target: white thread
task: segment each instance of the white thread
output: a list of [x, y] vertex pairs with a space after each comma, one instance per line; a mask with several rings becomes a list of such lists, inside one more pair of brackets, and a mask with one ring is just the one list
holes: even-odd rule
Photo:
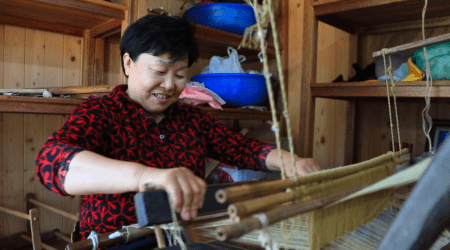
[[119, 237], [123, 235], [124, 234], [118, 231], [117, 231], [113, 233], [108, 236], [109, 239], [113, 239]]
[[47, 90], [43, 92], [43, 97], [50, 98], [48, 97], [52, 97], [52, 93], [49, 91]]
[[258, 219], [258, 220], [261, 224], [263, 228], [265, 228], [269, 226], [269, 222], [266, 214], [262, 213], [258, 213], [260, 214], [254, 214], [252, 217], [256, 219]]
[[187, 247], [183, 240], [181, 236], [180, 230], [180, 226], [178, 224], [178, 219], [177, 219], [175, 211], [172, 204], [172, 200], [170, 196], [169, 194], [168, 197], [171, 213], [173, 224], [173, 228], [172, 232], [173, 236], [176, 241], [180, 246], [181, 250], [187, 250]]
[[88, 237], [88, 239], [91, 239], [93, 246], [92, 250], [97, 250], [99, 247], [98, 233], [94, 230], [93, 229]]
[[278, 124], [276, 123], [271, 126], [271, 130], [276, 133], [279, 133], [280, 130]]

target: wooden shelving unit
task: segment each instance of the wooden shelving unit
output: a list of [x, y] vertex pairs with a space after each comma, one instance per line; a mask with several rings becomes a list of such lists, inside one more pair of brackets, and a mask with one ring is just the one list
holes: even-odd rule
[[[296, 87], [302, 92], [301, 101], [290, 101], [290, 112], [300, 110], [298, 125], [294, 129], [294, 134], [298, 135], [295, 142], [302, 147], [301, 155], [306, 156], [312, 156], [312, 149], [314, 133], [315, 98], [320, 97], [354, 100], [367, 97], [387, 97], [385, 82], [367, 82], [317, 83], [316, 78], [317, 68], [316, 70], [318, 35], [318, 21], [323, 22], [352, 34], [353, 38], [350, 50], [355, 52], [350, 56], [362, 63], [365, 55], [358, 54], [358, 49], [364, 46], [364, 36], [415, 29], [420, 31], [421, 25], [422, 12], [425, 2], [422, 0], [311, 0], [305, 1], [303, 21], [303, 40], [295, 42], [303, 46], [302, 62], [303, 61], [301, 80], [291, 79], [289, 84]], [[428, 1], [426, 16], [426, 28], [449, 26], [450, 14], [450, 6], [446, 0]], [[416, 82], [396, 82], [398, 98], [417, 98], [426, 96], [426, 82], [421, 80]], [[431, 98], [447, 98], [450, 93], [450, 81], [433, 81], [433, 88], [431, 92]], [[353, 128], [351, 125], [347, 137], [353, 141]], [[350, 153], [346, 162], [352, 162], [352, 157]], [[350, 143], [347, 150], [354, 151]], [[349, 121], [350, 125], [355, 121]]]

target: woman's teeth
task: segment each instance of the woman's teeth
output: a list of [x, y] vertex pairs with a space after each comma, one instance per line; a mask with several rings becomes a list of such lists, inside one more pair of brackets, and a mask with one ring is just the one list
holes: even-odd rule
[[155, 94], [154, 93], [155, 97], [162, 99], [166, 99], [169, 97], [166, 95], [159, 94]]

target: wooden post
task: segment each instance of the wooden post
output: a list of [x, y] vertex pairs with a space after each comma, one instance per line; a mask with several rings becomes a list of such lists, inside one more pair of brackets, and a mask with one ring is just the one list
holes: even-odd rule
[[95, 38], [95, 42], [94, 69], [94, 85], [103, 85], [104, 71], [104, 61], [105, 59], [104, 54], [105, 44], [105, 40], [101, 38]]
[[39, 213], [38, 209], [34, 208], [29, 210], [29, 218], [31, 230], [32, 242], [33, 246], [33, 250], [41, 250], [42, 248], [41, 243], [41, 239], [39, 227]]
[[288, 87], [289, 113], [292, 118], [291, 122], [295, 152], [302, 157], [312, 157], [313, 128], [312, 126], [314, 118], [314, 111], [311, 106], [312, 102], [311, 100], [310, 85], [315, 82], [316, 72], [317, 36], [318, 21], [314, 14], [312, 0], [305, 0], [301, 1], [289, 1], [289, 42], [287, 46], [289, 53], [289, 69], [288, 67], [289, 76]]

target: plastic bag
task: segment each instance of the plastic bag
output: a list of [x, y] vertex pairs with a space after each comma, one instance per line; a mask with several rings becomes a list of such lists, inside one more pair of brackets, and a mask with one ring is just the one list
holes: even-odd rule
[[183, 100], [185, 104], [189, 104], [195, 106], [201, 104], [207, 103], [212, 107], [216, 109], [222, 109], [221, 105], [225, 105], [225, 101], [219, 96], [212, 91], [208, 89], [201, 83], [191, 82], [192, 83], [187, 83], [185, 88], [181, 94], [179, 98]]
[[228, 57], [224, 57], [214, 56], [210, 59], [210, 63], [207, 67], [206, 66], [202, 72], [202, 74], [214, 73], [245, 73], [245, 72], [241, 66], [241, 63], [245, 61], [246, 57], [242, 55], [238, 55], [237, 50], [232, 47], [228, 47], [227, 50], [229, 56]]

